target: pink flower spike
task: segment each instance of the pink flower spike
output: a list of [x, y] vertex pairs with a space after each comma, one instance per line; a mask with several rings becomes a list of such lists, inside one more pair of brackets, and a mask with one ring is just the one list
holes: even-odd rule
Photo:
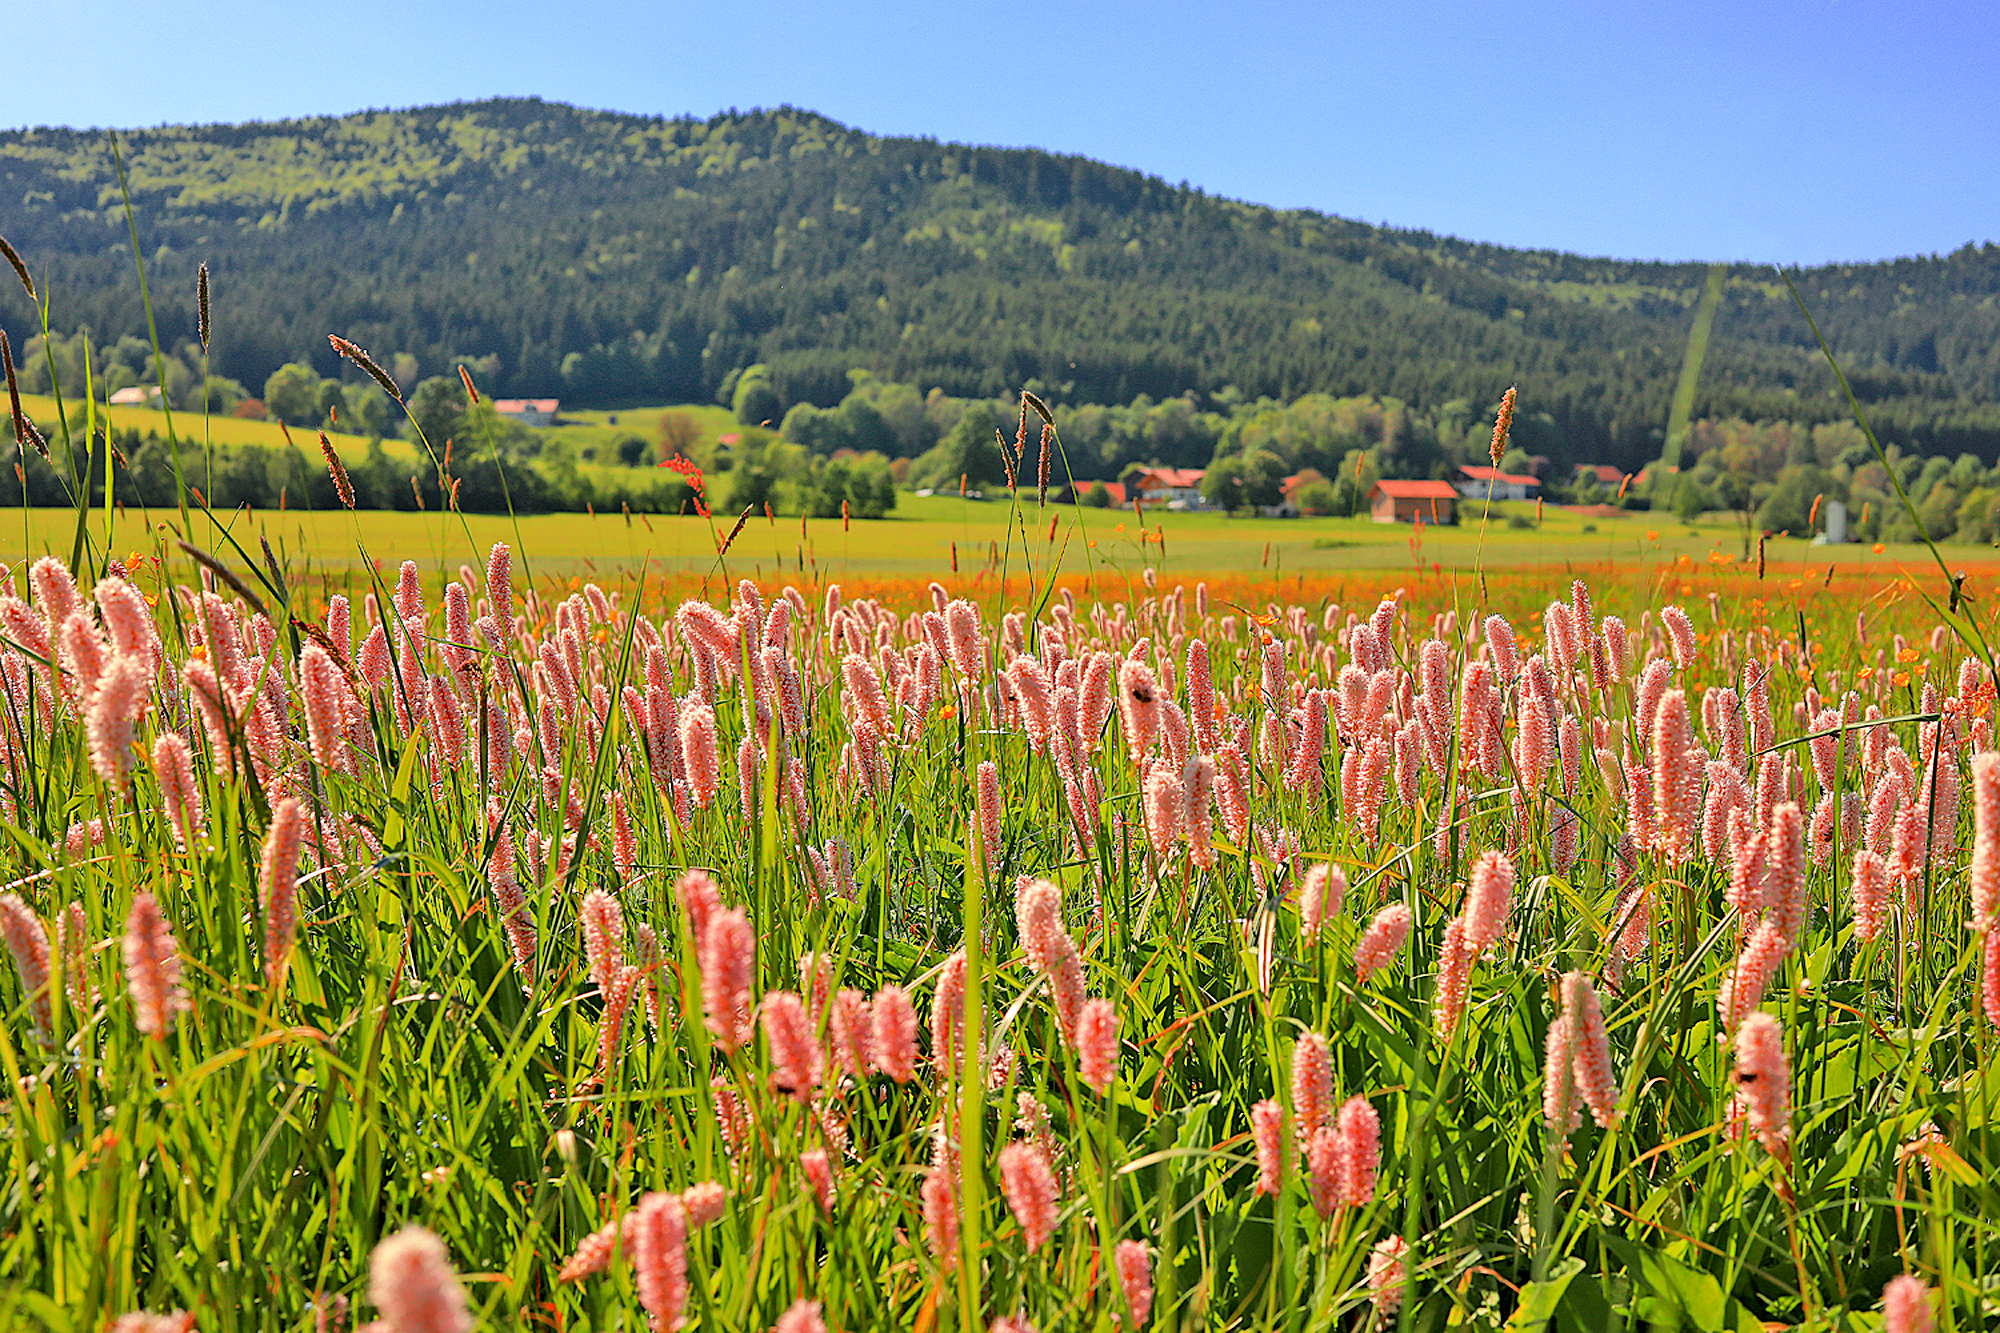
[[1890, 1280], [1883, 1292], [1882, 1307], [1884, 1318], [1884, 1333], [1933, 1333], [1934, 1319], [1929, 1303], [1930, 1289], [1921, 1279], [1908, 1275], [1900, 1275]]
[[1553, 1136], [1564, 1138], [1580, 1124], [1574, 1087], [1572, 1047], [1567, 1020], [1559, 1014], [1550, 1024], [1546, 1038], [1543, 1101], [1544, 1119]]
[[1888, 868], [1882, 857], [1872, 850], [1861, 848], [1854, 853], [1852, 868], [1852, 899], [1855, 938], [1870, 942], [1880, 933], [1887, 915], [1888, 899]]
[[46, 931], [40, 919], [17, 894], [0, 894], [0, 935], [13, 958], [38, 1034], [46, 1038], [52, 1031], [51, 997], [49, 993], [50, 949]]
[[1618, 1083], [1611, 1064], [1607, 1031], [1598, 996], [1588, 976], [1580, 971], [1571, 971], [1562, 978], [1563, 1012], [1569, 1035], [1576, 1090], [1590, 1107], [1598, 1126], [1612, 1129], [1618, 1122]]
[[1292, 1064], [1292, 1102], [1297, 1132], [1302, 1142], [1309, 1142], [1312, 1135], [1324, 1125], [1330, 1112], [1332, 1070], [1328, 1042], [1316, 1032], [1306, 1032], [1299, 1039], [1294, 1049]]
[[1462, 1017], [1467, 1001], [1473, 954], [1465, 940], [1465, 921], [1463, 917], [1454, 917], [1447, 924], [1440, 950], [1439, 972], [1434, 1001], [1435, 1022], [1440, 1036], [1449, 1037]]
[[1357, 945], [1354, 958], [1357, 984], [1366, 984], [1370, 977], [1386, 965], [1403, 949], [1412, 928], [1413, 915], [1406, 903], [1391, 903], [1379, 911], [1366, 929]]
[[1338, 867], [1323, 862], [1309, 868], [1304, 878], [1300, 895], [1301, 938], [1308, 944], [1316, 941], [1327, 916], [1339, 914], [1348, 887], [1345, 875]]
[[1258, 1177], [1253, 1194], [1277, 1196], [1282, 1190], [1284, 1159], [1283, 1123], [1285, 1110], [1277, 1100], [1263, 1099], [1251, 1108], [1252, 1135], [1258, 1166]]
[[90, 975], [90, 959], [91, 943], [87, 918], [81, 903], [73, 900], [55, 920], [56, 950], [61, 959], [64, 989], [80, 1015], [87, 1015], [95, 1005], [95, 994]]
[[1975, 831], [1970, 876], [1972, 916], [1972, 930], [1984, 932], [2000, 927], [2000, 752], [1990, 751], [1975, 756], [1971, 763]]
[[746, 914], [739, 910], [720, 911], [703, 934], [699, 954], [706, 1025], [725, 1054], [739, 1049], [750, 1037], [749, 1007], [754, 953], [754, 935]]
[[949, 957], [942, 968], [934, 995], [931, 1017], [932, 1060], [944, 1078], [955, 1077], [962, 1069], [963, 1050], [960, 1040], [966, 1002], [966, 953], [962, 949]]
[[720, 890], [712, 876], [705, 870], [693, 869], [684, 873], [675, 883], [675, 896], [688, 920], [691, 939], [699, 953], [710, 922], [721, 910]]
[[1407, 1245], [1400, 1236], [1392, 1236], [1378, 1243], [1370, 1254], [1366, 1282], [1379, 1317], [1385, 1320], [1396, 1312], [1402, 1303], [1407, 1277]]
[[875, 1044], [873, 1016], [864, 996], [859, 990], [844, 987], [834, 995], [828, 1022], [828, 1033], [836, 1060], [841, 1072], [858, 1081], [865, 1081], [875, 1063]]
[[1114, 1259], [1126, 1304], [1131, 1313], [1134, 1329], [1142, 1327], [1148, 1322], [1154, 1291], [1149, 1247], [1140, 1240], [1126, 1240], [1115, 1246]]
[[89, 703], [85, 724], [90, 761], [99, 778], [115, 787], [123, 787], [138, 762], [133, 752], [134, 728], [149, 705], [151, 685], [151, 656], [121, 655], [114, 657], [101, 673]]
[[163, 806], [176, 841], [183, 851], [192, 847], [205, 831], [205, 823], [202, 796], [195, 777], [191, 750], [186, 740], [176, 732], [164, 732], [154, 744], [152, 759], [161, 791]]
[[821, 1305], [817, 1302], [802, 1298], [788, 1308], [779, 1318], [775, 1326], [774, 1333], [827, 1333], [827, 1327], [822, 1316]]
[[1077, 1042], [1081, 1075], [1086, 1082], [1101, 1095], [1108, 1095], [1118, 1067], [1118, 1014], [1112, 1002], [1104, 997], [1093, 997], [1083, 1004], [1078, 1024]]
[[834, 1187], [832, 1166], [827, 1151], [819, 1147], [802, 1152], [799, 1159], [801, 1168], [807, 1178], [808, 1185], [823, 1215], [831, 1216], [834, 1198]]
[[819, 1057], [812, 1040], [812, 1031], [800, 996], [791, 991], [773, 991], [766, 994], [760, 1007], [760, 1021], [770, 1050], [776, 1087], [803, 1102], [811, 1101], [817, 1080]]
[[1986, 933], [1983, 949], [1982, 969], [1982, 1002], [1988, 1020], [2000, 1028], [2000, 930], [1992, 930]]
[[924, 1226], [931, 1251], [945, 1269], [950, 1270], [957, 1261], [959, 1235], [955, 1184], [950, 1171], [941, 1165], [927, 1173], [920, 1189]]
[[[560, 1284], [567, 1284], [608, 1270], [612, 1259], [618, 1248], [623, 1228], [620, 1221], [614, 1220], [583, 1238], [572, 1255], [559, 1269], [556, 1280]], [[636, 1214], [626, 1213], [626, 1219], [634, 1218]]]
[[260, 874], [265, 932], [265, 962], [267, 982], [274, 991], [280, 986], [296, 938], [297, 926], [296, 893], [301, 844], [305, 829], [305, 815], [297, 799], [288, 797], [276, 803], [264, 847]]
[[1760, 1009], [1747, 1014], [1736, 1036], [1736, 1083], [1748, 1126], [1773, 1156], [1789, 1163], [1790, 1074], [1783, 1044], [1783, 1032], [1778, 1020]]
[[464, 1292], [441, 1239], [421, 1226], [408, 1226], [378, 1244], [370, 1258], [370, 1295], [393, 1333], [467, 1333], [473, 1327]]
[[1308, 1192], [1315, 1210], [1323, 1217], [1330, 1216], [1341, 1203], [1342, 1182], [1346, 1174], [1344, 1157], [1345, 1143], [1338, 1131], [1330, 1126], [1322, 1126], [1312, 1134], [1305, 1146], [1305, 1157], [1308, 1176]]
[[1045, 879], [1032, 879], [1022, 885], [1017, 892], [1015, 908], [1017, 927], [1023, 950], [1030, 964], [1038, 971], [1050, 971], [1061, 954], [1063, 940], [1061, 897], [1056, 885]]
[[1336, 1129], [1341, 1141], [1337, 1195], [1340, 1203], [1358, 1208], [1373, 1200], [1380, 1154], [1380, 1123], [1378, 1114], [1366, 1098], [1354, 1097], [1343, 1105], [1337, 1117]]
[[981, 863], [990, 873], [998, 866], [1002, 840], [1002, 816], [1000, 786], [997, 768], [991, 761], [984, 761], [977, 767], [976, 800], [980, 838]]
[[692, 1230], [705, 1226], [721, 1218], [726, 1208], [728, 1199], [727, 1189], [719, 1182], [709, 1181], [696, 1184], [681, 1192], [681, 1198], [688, 1228]]
[[1010, 1209], [1022, 1228], [1028, 1251], [1035, 1251], [1053, 1233], [1057, 1217], [1056, 1180], [1047, 1158], [1038, 1146], [1027, 1142], [1012, 1142], [1002, 1149], [999, 1158], [1003, 1192]]
[[351, 773], [347, 752], [346, 706], [350, 692], [342, 673], [330, 654], [316, 642], [309, 642], [301, 652], [299, 664], [300, 689], [307, 726], [309, 749], [314, 762], [323, 768], [342, 773]]
[[877, 992], [870, 1006], [873, 1022], [875, 1067], [898, 1083], [908, 1083], [915, 1075], [917, 1017], [911, 999], [901, 986], [887, 985]]
[[681, 714], [681, 747], [688, 778], [688, 785], [696, 805], [705, 809], [713, 802], [720, 788], [720, 763], [715, 719], [713, 709], [701, 704], [690, 704]]
[[639, 1203], [632, 1233], [632, 1255], [641, 1305], [647, 1313], [652, 1333], [673, 1333], [682, 1325], [688, 1290], [685, 1249], [687, 1229], [686, 1213], [678, 1195], [657, 1192], [646, 1195]]
[[617, 900], [601, 888], [594, 888], [584, 895], [579, 911], [579, 922], [584, 948], [587, 971], [601, 993], [608, 993], [612, 982], [624, 965], [623, 944], [623, 915]]
[[172, 1028], [176, 1015], [190, 1007], [180, 983], [182, 967], [175, 940], [153, 894], [143, 890], [136, 893], [128, 916], [123, 948], [129, 989], [135, 1008], [135, 1024], [142, 1035], [163, 1040]]
[[490, 550], [486, 573], [486, 587], [491, 614], [503, 632], [511, 632], [513, 612], [513, 597], [511, 549], [505, 543], [495, 542]]
[[1486, 952], [1501, 937], [1510, 908], [1516, 870], [1510, 860], [1498, 850], [1488, 850], [1474, 865], [1463, 915], [1463, 942], [1468, 953], [1474, 958]]

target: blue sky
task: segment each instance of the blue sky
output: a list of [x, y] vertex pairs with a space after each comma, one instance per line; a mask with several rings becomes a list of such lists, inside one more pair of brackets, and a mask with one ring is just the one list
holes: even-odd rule
[[2000, 237], [2000, 5], [1872, 0], [1697, 0], [1691, 3], [1185, 3], [786, 3], [399, 3], [284, 4], [197, 0], [167, 8], [112, 0], [90, 7], [18, 6], [6, 23], [8, 77], [0, 82], [0, 125], [122, 126], [261, 119], [522, 93], [614, 110], [673, 115], [793, 103], [874, 132], [1078, 152], [1235, 197], [1506, 244], [1642, 258], [1832, 262], [1944, 251]]

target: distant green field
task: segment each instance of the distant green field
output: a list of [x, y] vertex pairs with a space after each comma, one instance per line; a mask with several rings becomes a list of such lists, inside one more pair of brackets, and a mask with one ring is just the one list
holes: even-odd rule
[[[661, 405], [616, 410], [563, 411], [557, 425], [537, 431], [544, 442], [562, 442], [574, 448], [587, 473], [626, 471], [612, 452], [618, 441], [634, 434], [657, 446], [660, 416], [671, 409], [693, 416], [707, 441], [741, 428], [727, 409], [711, 405]], [[172, 429], [178, 438], [199, 443], [205, 440], [224, 445], [283, 446], [285, 429], [276, 422], [227, 417], [204, 417], [199, 413], [180, 411], [172, 414]], [[150, 407], [117, 407], [109, 410], [114, 428], [166, 435], [168, 415]], [[29, 415], [47, 428], [57, 420], [56, 401], [48, 396], [23, 394], [22, 402]], [[365, 437], [331, 431], [328, 436], [345, 460], [364, 458], [369, 442]], [[420, 450], [413, 440], [389, 438], [383, 444], [390, 457], [414, 463]], [[295, 427], [290, 434], [294, 444], [310, 451], [316, 447], [317, 432]], [[66, 404], [74, 415], [78, 404]]]
[[[493, 541], [507, 541], [536, 575], [627, 585], [640, 578], [684, 588], [708, 579], [846, 583], [851, 591], [941, 581], [954, 586], [997, 586], [998, 576], [1092, 575], [1121, 587], [1151, 565], [1162, 579], [1223, 578], [1239, 589], [1288, 593], [1353, 571], [1424, 577], [1472, 570], [1618, 571], [1630, 575], [1677, 566], [1689, 572], [1746, 572], [1740, 536], [1733, 528], [1652, 522], [1646, 515], [1588, 519], [1550, 508], [1540, 527], [1509, 528], [1508, 513], [1531, 520], [1533, 506], [1497, 506], [1483, 534], [1477, 521], [1453, 528], [1391, 526], [1350, 519], [1236, 519], [1214, 514], [1146, 514], [1143, 523], [1128, 511], [1022, 506], [903, 495], [896, 516], [878, 522], [752, 518], [719, 562], [715, 548], [734, 520], [685, 517], [555, 514], [511, 518], [391, 512], [245, 511], [211, 520], [196, 515], [193, 542], [230, 557], [229, 536], [254, 555], [259, 537], [267, 538], [293, 578], [336, 586], [365, 583], [365, 560], [390, 573], [405, 558], [432, 570], [479, 564]], [[1838, 567], [1843, 577], [1892, 578], [1899, 568], [1929, 563], [1923, 547], [1809, 547], [1800, 541], [1774, 540], [1767, 551], [1773, 588]], [[71, 550], [76, 522], [70, 510], [33, 510], [0, 516], [0, 560]], [[177, 511], [131, 509], [117, 514], [110, 545], [120, 557], [149, 553], [176, 534]], [[104, 517], [92, 514], [89, 539], [101, 550]]]
[[[170, 414], [174, 437], [197, 444], [282, 446], [285, 441], [284, 428], [276, 422], [229, 417], [205, 417], [197, 412], [176, 411]], [[114, 430], [132, 429], [165, 437], [168, 414], [153, 408], [119, 406], [107, 411]], [[22, 404], [27, 413], [53, 437], [58, 414], [55, 399], [46, 396], [22, 394]], [[369, 442], [365, 437], [329, 431], [329, 438], [344, 459], [357, 460], [365, 457]], [[383, 445], [392, 458], [415, 460], [418, 447], [411, 441], [387, 438]], [[292, 441], [302, 449], [317, 450], [317, 432], [298, 427], [291, 432]], [[65, 402], [72, 416], [80, 409], [78, 402]], [[103, 415], [107, 410], [101, 403], [97, 410]]]

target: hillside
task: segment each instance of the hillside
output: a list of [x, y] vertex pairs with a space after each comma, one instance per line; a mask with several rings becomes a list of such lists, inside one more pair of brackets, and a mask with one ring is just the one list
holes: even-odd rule
[[[488, 388], [503, 395], [559, 395], [576, 404], [709, 400], [734, 370], [764, 362], [783, 402], [837, 403], [857, 365], [888, 379], [986, 397], [1035, 379], [1058, 401], [1124, 403], [1136, 396], [1382, 394], [1434, 413], [1457, 399], [1482, 408], [1515, 382], [1547, 417], [1533, 445], [1560, 458], [1636, 466], [1656, 454], [1704, 270], [1510, 250], [1235, 202], [1081, 158], [868, 135], [796, 109], [672, 121], [589, 111], [532, 100], [497, 101], [271, 124], [158, 128], [119, 135], [165, 340], [193, 336], [193, 269], [205, 259], [216, 279], [215, 370], [253, 388], [281, 363], [307, 357], [323, 375], [343, 374], [324, 338], [335, 330], [428, 376], [476, 362]], [[2000, 451], [2000, 246], [1945, 256], [1808, 270], [1801, 284], [1889, 437], [1926, 452]], [[108, 137], [47, 129], [0, 134], [0, 228], [54, 292], [57, 327], [89, 325], [100, 340], [145, 329]], [[1826, 422], [1845, 414], [1782, 285], [1768, 268], [1732, 271], [1695, 410], [1698, 416]], [[26, 300], [11, 286], [0, 316], [19, 344], [30, 330]]]

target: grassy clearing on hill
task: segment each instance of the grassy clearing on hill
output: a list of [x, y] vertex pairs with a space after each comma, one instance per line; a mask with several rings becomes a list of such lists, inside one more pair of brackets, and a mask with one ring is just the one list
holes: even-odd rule
[[[154, 408], [118, 406], [108, 408], [101, 403], [97, 407], [100, 423], [108, 417], [113, 432], [131, 429], [147, 434], [167, 435], [167, 417], [171, 415], [174, 436], [197, 445], [206, 440], [219, 445], [281, 447], [286, 443], [285, 428], [276, 422], [177, 411], [170, 414]], [[56, 399], [47, 396], [22, 394], [23, 409], [53, 437], [58, 416]], [[358, 462], [367, 455], [368, 438], [334, 431], [327, 435], [345, 461]], [[413, 463], [418, 458], [418, 448], [412, 441], [390, 438], [382, 442], [390, 457]], [[290, 440], [316, 460], [318, 456], [317, 431], [293, 427]], [[64, 401], [73, 417], [82, 409], [76, 401]]]

